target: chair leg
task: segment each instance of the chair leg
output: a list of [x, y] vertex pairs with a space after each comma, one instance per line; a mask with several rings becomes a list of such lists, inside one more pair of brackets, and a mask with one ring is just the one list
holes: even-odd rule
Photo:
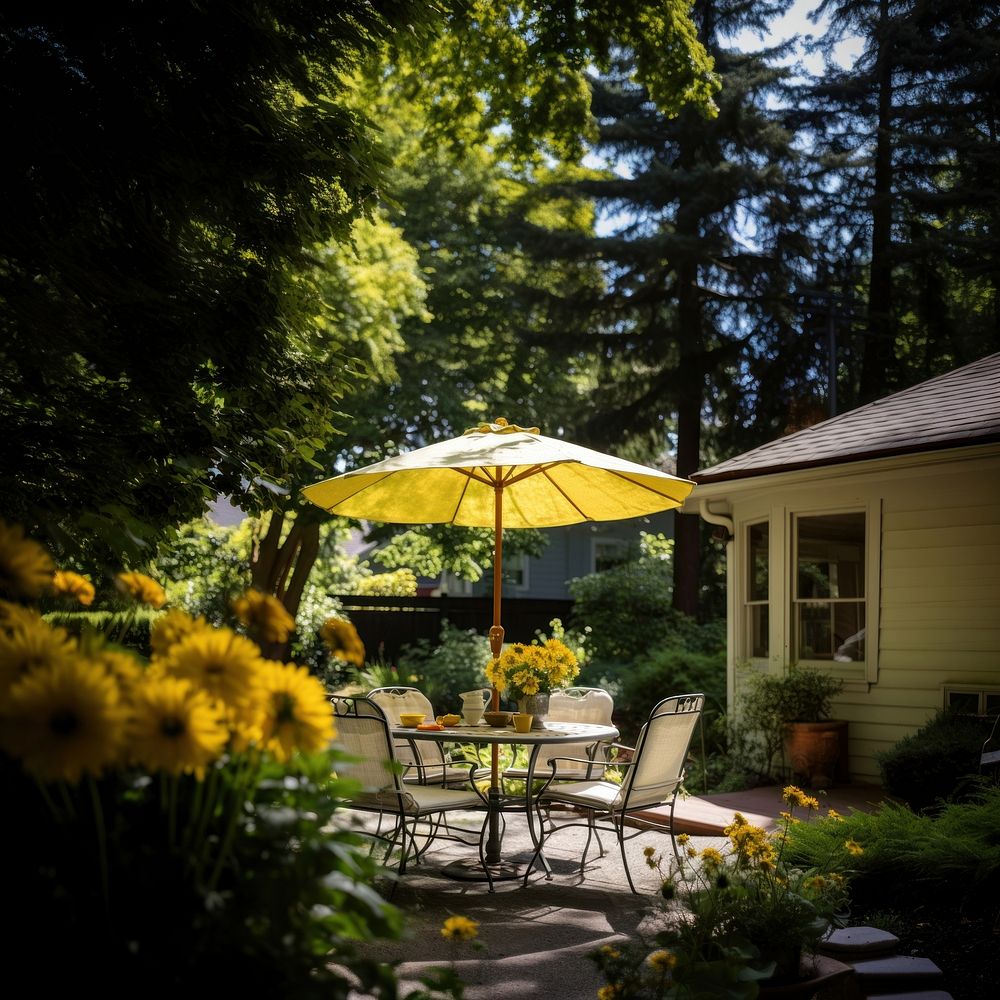
[[630, 889], [632, 893], [638, 895], [638, 892], [635, 887], [630, 872], [625, 848], [623, 815], [616, 818], [612, 813], [612, 820], [615, 826], [621, 855], [624, 868]]

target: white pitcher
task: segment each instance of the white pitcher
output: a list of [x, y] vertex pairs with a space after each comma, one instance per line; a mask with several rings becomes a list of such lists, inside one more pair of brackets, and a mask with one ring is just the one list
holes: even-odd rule
[[466, 725], [477, 725], [481, 721], [486, 705], [490, 702], [491, 694], [487, 689], [477, 689], [472, 691], [465, 692], [460, 695], [462, 699], [462, 716]]

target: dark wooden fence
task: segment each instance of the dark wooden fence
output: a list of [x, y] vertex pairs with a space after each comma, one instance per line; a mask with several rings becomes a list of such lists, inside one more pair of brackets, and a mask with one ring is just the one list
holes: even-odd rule
[[[376, 597], [352, 595], [336, 595], [364, 643], [368, 657], [373, 658], [379, 654], [389, 661], [395, 661], [402, 647], [423, 638], [436, 645], [439, 639], [442, 620], [447, 619], [452, 626], [462, 629], [472, 629], [486, 636], [493, 621], [492, 597]], [[512, 598], [504, 598], [502, 606], [502, 622], [507, 642], [530, 642], [538, 629], [548, 633], [551, 619], [559, 618], [568, 625], [573, 606], [573, 600]]]

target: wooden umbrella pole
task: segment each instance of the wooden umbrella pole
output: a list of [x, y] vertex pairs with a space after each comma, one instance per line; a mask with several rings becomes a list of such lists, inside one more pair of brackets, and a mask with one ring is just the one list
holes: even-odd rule
[[[494, 481], [495, 513], [494, 569], [493, 576], [493, 624], [488, 633], [494, 665], [502, 653], [504, 630], [501, 623], [502, 551], [502, 501], [503, 497], [502, 468], [497, 467]], [[501, 859], [501, 841], [499, 830], [500, 799], [498, 773], [499, 769], [499, 749], [496, 743], [491, 746], [491, 782], [489, 797], [488, 837], [486, 847], [486, 860], [488, 864], [498, 864]], [[499, 707], [499, 693], [494, 683], [491, 696], [491, 711], [497, 711]]]

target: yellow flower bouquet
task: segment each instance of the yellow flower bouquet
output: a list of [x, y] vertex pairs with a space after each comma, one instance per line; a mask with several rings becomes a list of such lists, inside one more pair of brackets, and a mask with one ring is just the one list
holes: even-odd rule
[[539, 694], [549, 693], [554, 689], [570, 685], [579, 673], [579, 663], [574, 653], [559, 638], [549, 638], [544, 644], [534, 643], [530, 644], [516, 643], [510, 644], [496, 661], [490, 660], [486, 667], [486, 675], [491, 684], [502, 694], [515, 701]]

